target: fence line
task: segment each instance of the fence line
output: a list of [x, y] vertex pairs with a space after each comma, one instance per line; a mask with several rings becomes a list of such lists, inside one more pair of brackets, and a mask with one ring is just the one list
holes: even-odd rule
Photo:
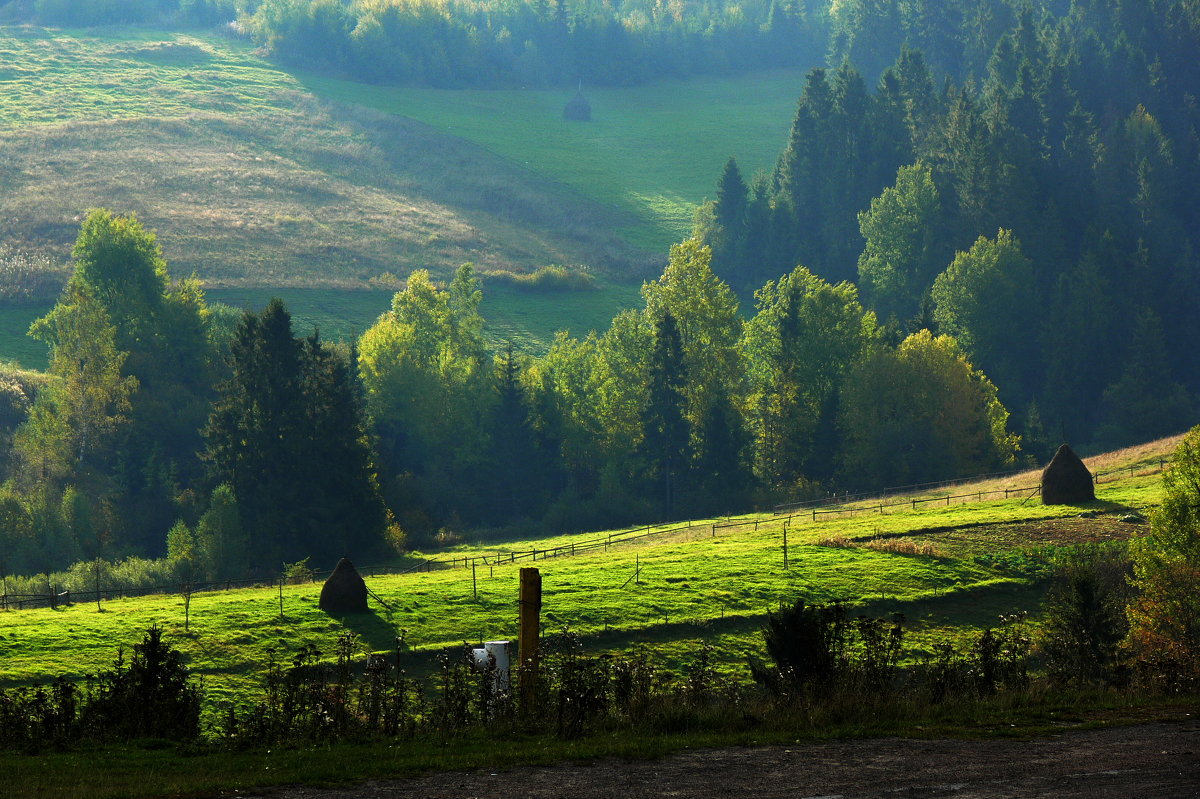
[[[374, 566], [359, 567], [359, 571], [371, 576], [388, 574], [395, 575], [479, 566], [511, 565], [521, 562], [573, 556], [639, 540], [704, 530], [713, 538], [720, 532], [752, 526], [756, 533], [761, 524], [788, 525], [798, 520], [815, 523], [823, 517], [853, 517], [860, 514], [885, 514], [889, 508], [915, 509], [924, 504], [966, 504], [1027, 494], [1029, 499], [1040, 489], [1039, 485], [975, 491], [963, 494], [908, 499], [888, 504], [882, 501], [891, 489], [860, 497], [879, 498], [879, 502], [851, 507], [849, 502], [792, 508], [797, 511], [782, 517], [777, 507], [772, 517], [719, 522], [694, 520], [637, 526], [626, 531], [552, 547], [523, 551], [497, 552], [493, 555], [464, 556], [445, 559], [427, 559], [406, 567]], [[136, 589], [108, 589], [40, 594], [0, 594], [0, 610], [23, 609], [27, 606], [53, 608], [78, 602], [95, 602], [120, 598], [158, 594], [184, 594], [230, 589], [234, 587], [273, 586], [298, 582], [297, 578], [280, 577], [267, 580], [256, 578], [210, 581]], [[1157, 464], [1138, 464], [1093, 474], [1093, 483], [1115, 482], [1116, 475], [1155, 474], [1164, 470], [1170, 459], [1161, 457]], [[333, 570], [313, 570], [306, 576], [309, 583]], [[966, 483], [966, 479], [924, 485], [938, 487]], [[1021, 472], [1006, 472], [998, 475], [1016, 474]]]

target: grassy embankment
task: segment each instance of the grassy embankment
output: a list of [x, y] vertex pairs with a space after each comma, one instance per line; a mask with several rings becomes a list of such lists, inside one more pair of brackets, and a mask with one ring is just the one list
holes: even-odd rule
[[[0, 36], [0, 240], [52, 252], [65, 262], [84, 210], [95, 205], [136, 212], [158, 235], [175, 276], [196, 273], [209, 287], [288, 289], [363, 289], [372, 277], [426, 266], [443, 278], [461, 262], [472, 261], [481, 269], [526, 272], [551, 263], [592, 266], [601, 277], [596, 291], [550, 295], [494, 290], [490, 306], [494, 340], [512, 339], [532, 352], [544, 347], [559, 326], [581, 334], [632, 303], [638, 278], [687, 232], [694, 206], [710, 194], [725, 158], [737, 154], [747, 172], [769, 165], [786, 134], [800, 80], [796, 75], [772, 74], [729, 80], [710, 79], [591, 93], [596, 121], [582, 125], [561, 120], [562, 92], [461, 92], [374, 87], [284, 71], [254, 53], [249, 45], [212, 36], [139, 30], [103, 33], [7, 27]], [[296, 300], [324, 330], [363, 329], [364, 306], [384, 306], [367, 292], [362, 296], [313, 295]], [[40, 345], [23, 339], [31, 310], [0, 308], [0, 357], [36, 367], [45, 362]]]
[[[1079, 507], [1047, 507], [1017, 498], [976, 503], [887, 508], [887, 512], [811, 521], [797, 515], [789, 528], [789, 569], [782, 566], [783, 519], [769, 514], [747, 517], [760, 523], [711, 536], [704, 528], [673, 537], [653, 538], [575, 556], [537, 561], [544, 579], [544, 628], [551, 633], [569, 624], [591, 650], [615, 650], [638, 644], [653, 645], [668, 667], [678, 667], [703, 639], [716, 645], [725, 668], [744, 677], [746, 656], [760, 651], [758, 631], [766, 611], [797, 597], [816, 602], [844, 599], [875, 615], [902, 611], [909, 620], [915, 657], [933, 635], [961, 636], [993, 624], [1000, 613], [1038, 610], [1041, 589], [1030, 575], [1039, 548], [1129, 537], [1140, 527], [1115, 518], [1127, 508], [1145, 508], [1158, 502], [1160, 479], [1155, 469], [1135, 469], [1135, 474], [1099, 486], [1098, 518], [1079, 518]], [[369, 577], [370, 588], [391, 605], [364, 616], [332, 617], [316, 609], [319, 583], [284, 587], [282, 619], [277, 589], [252, 589], [196, 594], [191, 601], [190, 631], [184, 632], [182, 597], [165, 595], [105, 602], [102, 613], [91, 603], [61, 609], [0, 612], [0, 684], [12, 685], [46, 680], [60, 673], [78, 676], [109, 663], [118, 644], [132, 642], [150, 623], [162, 624], [188, 656], [214, 703], [254, 691], [270, 649], [283, 659], [308, 642], [330, 653], [337, 634], [354, 631], [368, 650], [391, 650], [399, 630], [406, 630], [414, 670], [428, 669], [432, 653], [465, 641], [516, 637], [517, 570], [527, 561], [477, 568], [477, 598], [469, 568], [442, 568], [428, 573]], [[503, 543], [465, 544], [435, 558], [504, 555], [594, 538], [585, 534]], [[936, 555], [908, 555], [862, 547], [817, 546], [824, 539], [844, 538], [861, 545], [871, 538], [899, 536], [934, 546]], [[1106, 457], [1107, 464], [1155, 466], [1170, 442]], [[941, 490], [939, 496], [994, 488], [995, 484]], [[1031, 474], [1006, 478], [1011, 487], [1031, 485]], [[641, 582], [630, 581], [638, 568]]]

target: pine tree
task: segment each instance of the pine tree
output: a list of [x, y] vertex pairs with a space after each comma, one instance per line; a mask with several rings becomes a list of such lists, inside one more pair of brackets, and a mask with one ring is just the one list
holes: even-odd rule
[[689, 456], [689, 427], [683, 413], [686, 381], [683, 346], [674, 316], [668, 310], [655, 322], [654, 341], [649, 363], [648, 400], [643, 419], [643, 450], [651, 480], [659, 484], [662, 501], [661, 508], [664, 517], [670, 518], [674, 512], [679, 477]]

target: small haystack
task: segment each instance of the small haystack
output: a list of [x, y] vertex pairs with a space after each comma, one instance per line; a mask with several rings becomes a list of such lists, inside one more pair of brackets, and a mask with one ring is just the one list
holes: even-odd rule
[[1081, 459], [1068, 445], [1062, 444], [1042, 473], [1041, 488], [1042, 500], [1045, 505], [1071, 505], [1090, 501], [1095, 499], [1093, 476]]
[[563, 111], [563, 118], [572, 121], [591, 121], [591, 109], [590, 104], [583, 94], [580, 88], [566, 105]]
[[367, 603], [368, 591], [364, 581], [350, 561], [343, 557], [323, 586], [319, 600], [319, 608], [330, 613], [355, 613], [368, 611]]

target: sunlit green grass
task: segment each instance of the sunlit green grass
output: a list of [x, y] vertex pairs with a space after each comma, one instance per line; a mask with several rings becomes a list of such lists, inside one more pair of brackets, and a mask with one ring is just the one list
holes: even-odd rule
[[[1023, 505], [1016, 499], [913, 511], [811, 522], [796, 516], [789, 525], [788, 567], [783, 566], [783, 518], [759, 514], [759, 524], [721, 531], [722, 518], [684, 532], [649, 538], [577, 555], [505, 563], [506, 555], [589, 540], [607, 532], [512, 542], [480, 542], [431, 556], [436, 560], [487, 556], [487, 564], [389, 576], [361, 563], [371, 589], [388, 603], [365, 615], [330, 616], [316, 608], [320, 583], [284, 586], [282, 612], [278, 587], [198, 593], [191, 600], [189, 629], [184, 631], [184, 600], [177, 594], [108, 601], [98, 613], [95, 603], [0, 613], [0, 685], [44, 681], [59, 673], [79, 676], [108, 664], [118, 645], [132, 643], [149, 624], [161, 624], [204, 678], [211, 708], [222, 700], [254, 694], [268, 659], [285, 660], [303, 644], [312, 643], [328, 656], [339, 633], [355, 632], [366, 650], [393, 650], [398, 635], [405, 635], [410, 666], [417, 673], [430, 668], [433, 653], [466, 641], [516, 639], [519, 568], [533, 565], [543, 573], [543, 632], [572, 628], [591, 650], [621, 649], [637, 643], [652, 644], [667, 667], [679, 667], [704, 639], [716, 645], [724, 668], [744, 679], [746, 656], [762, 653], [759, 629], [767, 612], [796, 599], [819, 603], [840, 599], [878, 616], [899, 610], [909, 617], [918, 650], [931, 634], [959, 636], [995, 623], [998, 614], [1039, 608], [1040, 592], [1026, 577], [999, 571], [961, 547], [962, 555], [938, 557], [900, 555], [860, 548], [816, 546], [822, 539], [957, 528], [957, 536], [973, 536], [991, 552], [1024, 550], [1025, 544], [1010, 531], [997, 538], [987, 523], [1077, 518], [1080, 507]], [[1149, 499], [1158, 476], [1144, 476], [1102, 486], [1094, 511], [1117, 512], [1131, 501]]]
[[8, 27], [0, 29], [0, 128], [141, 119], [188, 120], [207, 115], [241, 120], [290, 113], [306, 95], [359, 105], [418, 120], [446, 135], [463, 138], [517, 165], [592, 199], [621, 208], [638, 220], [623, 230], [631, 243], [661, 253], [689, 232], [695, 207], [712, 194], [724, 160], [736, 155], [747, 177], [757, 169], [769, 169], [784, 143], [803, 78], [798, 72], [775, 72], [736, 77], [665, 81], [643, 87], [587, 90], [594, 114], [590, 123], [568, 122], [560, 114], [571, 91], [519, 90], [441, 90], [375, 86], [283, 69], [260, 56], [249, 43], [215, 37], [211, 33], [128, 30], [103, 32]]
[[28, 331], [31, 323], [45, 313], [50, 308], [42, 306], [22, 307], [8, 307], [0, 306], [0, 362], [12, 361], [27, 369], [44, 369], [47, 364], [47, 349], [45, 343], [28, 336]]

